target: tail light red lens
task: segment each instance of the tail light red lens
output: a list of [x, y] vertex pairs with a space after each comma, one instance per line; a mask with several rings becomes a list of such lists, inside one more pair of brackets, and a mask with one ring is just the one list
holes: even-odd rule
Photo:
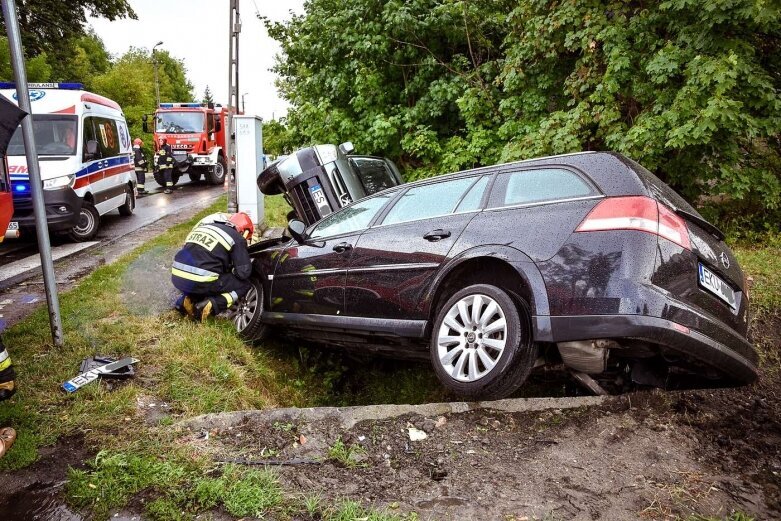
[[686, 249], [691, 251], [691, 245], [687, 226], [684, 220], [667, 207], [653, 199], [642, 196], [627, 196], [606, 198], [596, 205], [578, 227], [575, 232], [607, 231], [616, 230], [634, 230], [653, 234], [671, 241]]

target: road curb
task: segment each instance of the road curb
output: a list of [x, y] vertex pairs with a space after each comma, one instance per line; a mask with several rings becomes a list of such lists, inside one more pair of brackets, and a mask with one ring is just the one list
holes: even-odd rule
[[360, 422], [368, 420], [380, 420], [398, 417], [407, 414], [414, 414], [430, 417], [481, 410], [488, 410], [504, 412], [525, 412], [598, 406], [616, 399], [608, 396], [590, 396], [588, 397], [542, 398], [518, 398], [493, 401], [433, 403], [417, 405], [383, 405], [306, 408], [289, 408], [258, 410], [249, 410], [208, 414], [181, 421], [175, 425], [181, 430], [200, 431], [222, 430], [248, 423], [261, 423], [297, 421], [315, 422], [328, 419], [337, 421], [343, 429], [349, 429]]

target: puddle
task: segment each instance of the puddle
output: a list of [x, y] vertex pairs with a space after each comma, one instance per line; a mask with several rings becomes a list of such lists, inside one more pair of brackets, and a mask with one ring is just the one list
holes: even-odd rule
[[61, 492], [64, 482], [52, 482], [48, 483], [36, 482], [27, 487], [14, 493], [7, 497], [0, 499], [0, 519], [7, 520], [52, 521], [84, 521], [81, 516], [73, 512], [65, 505]]

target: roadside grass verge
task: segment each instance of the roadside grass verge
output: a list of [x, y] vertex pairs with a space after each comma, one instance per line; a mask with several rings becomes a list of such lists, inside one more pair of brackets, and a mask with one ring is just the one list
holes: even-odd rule
[[[18, 429], [17, 443], [0, 462], [1, 471], [12, 471], [29, 465], [37, 459], [39, 448], [69, 436], [98, 454], [82, 470], [70, 470], [66, 498], [78, 507], [90, 510], [96, 519], [105, 518], [111, 509], [120, 508], [139, 493], [146, 499], [146, 514], [154, 519], [187, 519], [217, 506], [238, 517], [255, 517], [269, 513], [282, 518], [309, 511], [302, 499], [284, 494], [272, 473], [216, 465], [190, 446], [178, 446], [169, 426], [176, 420], [207, 413], [256, 408], [339, 404], [361, 394], [359, 388], [344, 382], [350, 370], [340, 354], [273, 341], [254, 347], [239, 341], [230, 322], [220, 319], [202, 325], [183, 319], [169, 308], [176, 294], [170, 284], [169, 267], [174, 253], [198, 219], [225, 206], [223, 198], [188, 222], [174, 227], [110, 265], [100, 267], [60, 298], [66, 344], [62, 349], [52, 346], [45, 306], [3, 333], [18, 372], [19, 392], [0, 407], [0, 425]], [[76, 375], [82, 359], [92, 355], [133, 356], [139, 359], [135, 377], [125, 382], [94, 381], [71, 395], [61, 391], [60, 384]], [[368, 519], [402, 519], [362, 510], [357, 506], [325, 504], [317, 506], [316, 519], [344, 519], [340, 513], [358, 508]], [[396, 383], [392, 373], [377, 371], [371, 396], [391, 396]], [[423, 401], [426, 395], [414, 384], [419, 378], [408, 378], [407, 395]], [[166, 404], [151, 417], [143, 404]], [[271, 202], [266, 209], [282, 214]]]
[[781, 233], [772, 233], [764, 236], [761, 240], [749, 242], [739, 242], [732, 248], [749, 280], [752, 322], [751, 333], [753, 342], [760, 356], [760, 365], [767, 375], [776, 375], [781, 373]]

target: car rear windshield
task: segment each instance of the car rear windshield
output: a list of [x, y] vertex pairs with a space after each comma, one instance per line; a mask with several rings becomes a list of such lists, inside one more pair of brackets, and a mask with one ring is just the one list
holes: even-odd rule
[[[36, 147], [36, 151], [39, 156], [71, 156], [76, 154], [77, 138], [77, 129], [78, 117], [71, 115], [51, 115], [35, 114], [33, 118], [33, 129]], [[7, 149], [7, 156], [21, 156], [25, 155], [24, 145], [21, 126], [18, 126], [12, 137]]]
[[680, 210], [692, 214], [701, 219], [703, 219], [701, 215], [681, 196], [651, 172], [638, 163], [630, 159], [626, 158], [626, 160], [638, 175], [643, 183], [655, 199], [661, 202], [674, 210]]

